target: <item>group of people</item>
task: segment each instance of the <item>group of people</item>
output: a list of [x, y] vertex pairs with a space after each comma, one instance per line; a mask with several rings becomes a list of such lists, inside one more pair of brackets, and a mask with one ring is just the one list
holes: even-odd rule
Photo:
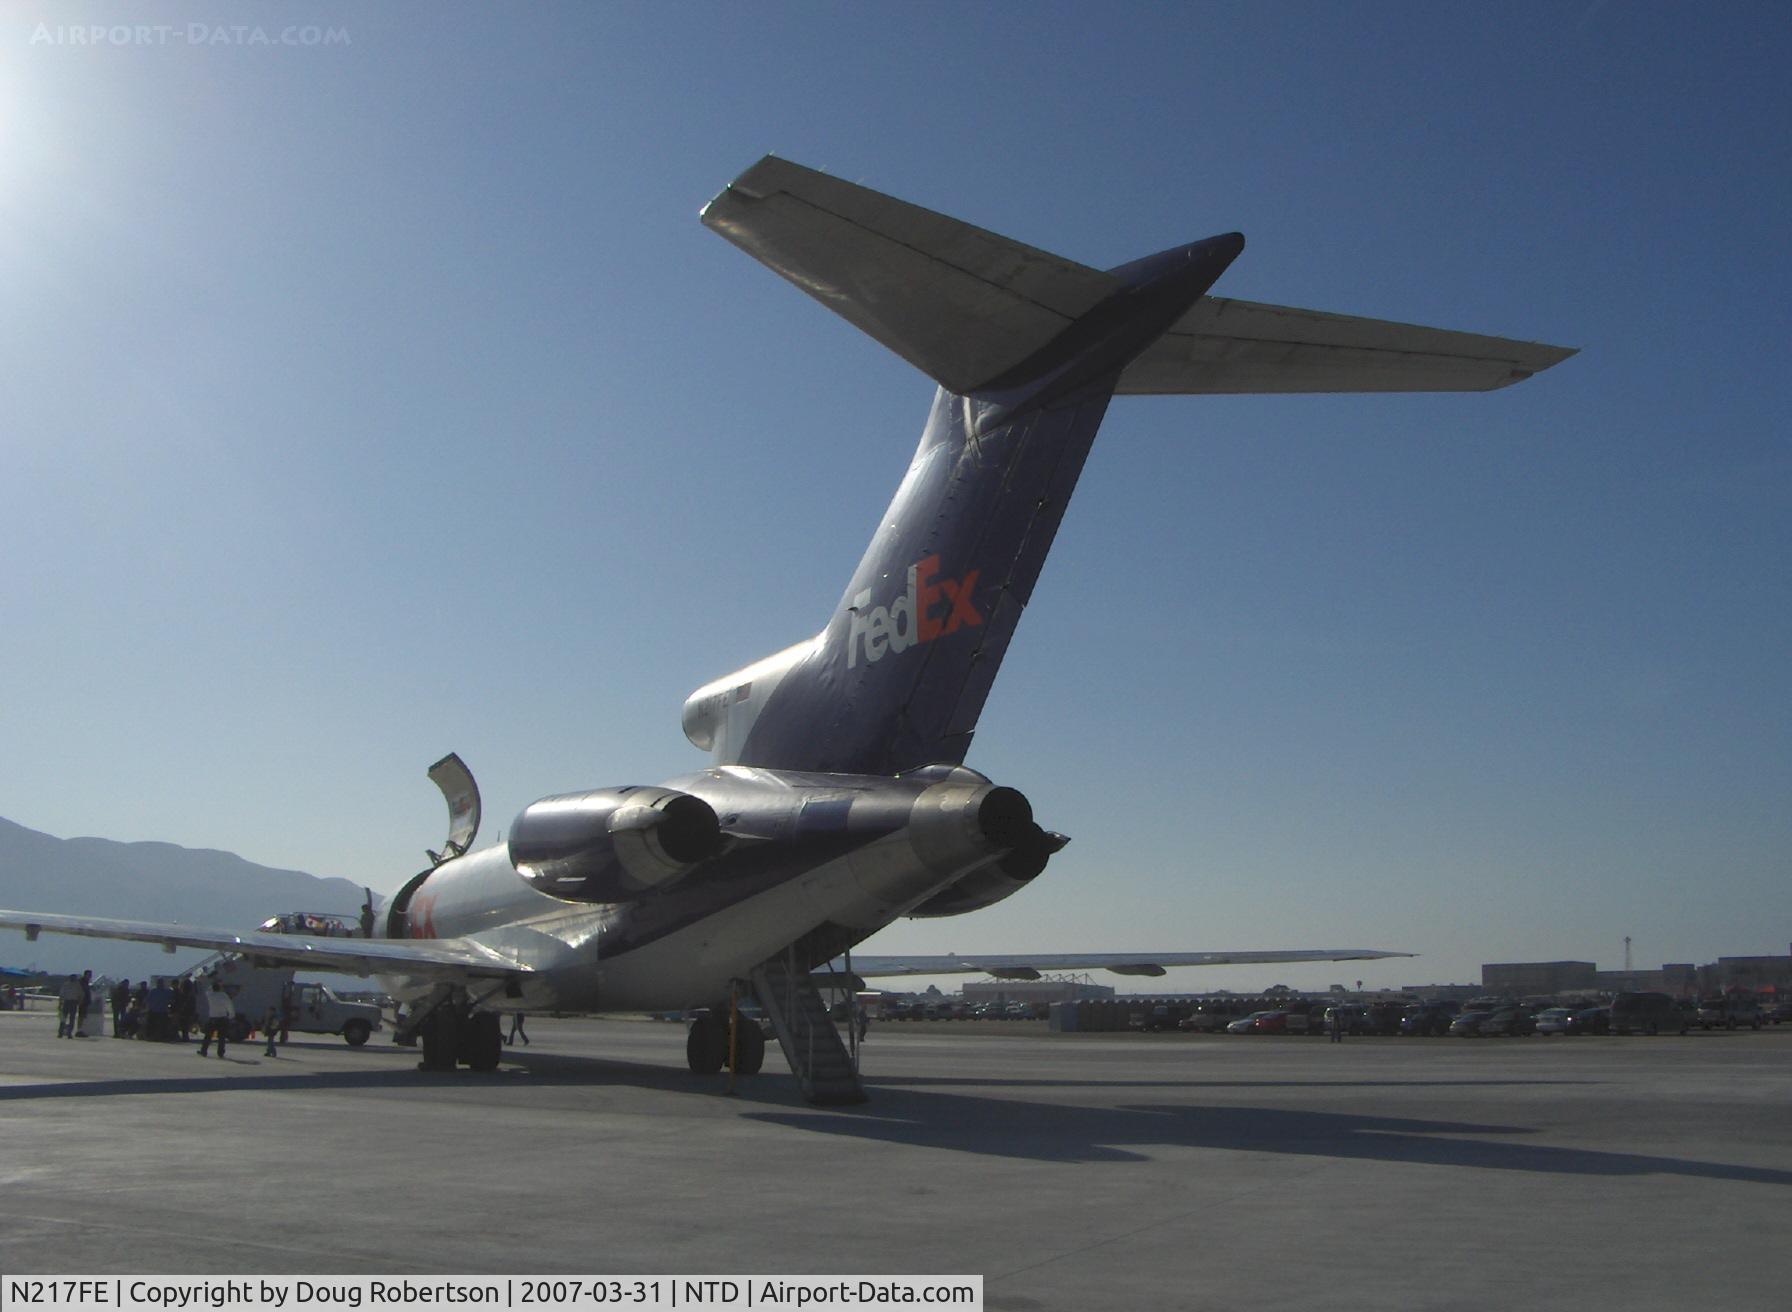
[[137, 1038], [154, 1041], [188, 1040], [194, 1028], [197, 1016], [196, 987], [191, 980], [179, 979], [171, 983], [142, 981], [133, 986], [129, 980], [122, 980], [113, 986], [108, 998], [115, 1036]]
[[[115, 1037], [158, 1041], [190, 1041], [196, 1030], [201, 1040], [198, 1055], [207, 1056], [215, 1039], [219, 1058], [225, 1054], [236, 1013], [235, 1004], [214, 975], [203, 981], [183, 979], [116, 983], [107, 995]], [[95, 986], [91, 969], [65, 978], [58, 987], [58, 1038], [85, 1038], [95, 1001]], [[275, 1041], [285, 1039], [288, 1020], [286, 1007], [276, 1005], [268, 1007], [266, 1016], [254, 1019], [268, 1035], [266, 1055], [275, 1056]]]

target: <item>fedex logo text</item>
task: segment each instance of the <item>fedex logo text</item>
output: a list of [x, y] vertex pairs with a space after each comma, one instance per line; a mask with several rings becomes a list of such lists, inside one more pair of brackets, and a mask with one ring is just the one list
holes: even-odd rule
[[967, 626], [981, 625], [982, 617], [972, 604], [972, 591], [980, 571], [970, 570], [959, 579], [935, 579], [940, 564], [937, 553], [912, 564], [907, 571], [907, 590], [888, 607], [870, 606], [871, 592], [867, 589], [854, 596], [847, 645], [847, 668], [855, 668], [861, 649], [866, 663], [876, 663], [888, 651], [901, 652], [918, 643], [924, 643]]

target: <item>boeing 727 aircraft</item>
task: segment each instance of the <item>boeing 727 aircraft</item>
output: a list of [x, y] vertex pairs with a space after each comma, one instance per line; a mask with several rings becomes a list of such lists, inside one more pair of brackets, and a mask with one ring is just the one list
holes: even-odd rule
[[[1244, 248], [1239, 233], [1211, 237], [1102, 272], [780, 159], [766, 157], [706, 206], [702, 222], [898, 354], [940, 385], [913, 460], [822, 631], [693, 692], [682, 709], [685, 736], [714, 759], [708, 769], [658, 785], [602, 788], [542, 798], [517, 815], [506, 841], [474, 851], [480, 800], [471, 776], [454, 756], [430, 770], [451, 808], [449, 842], [381, 907], [370, 938], [327, 938], [0, 911], [0, 926], [241, 952], [271, 961], [375, 976], [409, 1006], [428, 1067], [497, 1066], [500, 1012], [712, 1009], [691, 1026], [686, 1048], [693, 1071], [757, 1072], [766, 1046], [755, 1025], [728, 1024], [730, 998], [756, 996], [811, 1101], [857, 1102], [864, 1094], [810, 975], [901, 916], [958, 916], [1021, 891], [1069, 840], [1037, 822], [1025, 797], [964, 765], [980, 713], [1111, 399], [1120, 394], [1488, 390], [1523, 380], [1573, 354], [1562, 348], [1215, 297], [1209, 291]], [[854, 959], [855, 975], [983, 971], [1021, 979], [1055, 967], [1153, 975], [1181, 965], [1361, 959], [1401, 953], [1331, 950]]]

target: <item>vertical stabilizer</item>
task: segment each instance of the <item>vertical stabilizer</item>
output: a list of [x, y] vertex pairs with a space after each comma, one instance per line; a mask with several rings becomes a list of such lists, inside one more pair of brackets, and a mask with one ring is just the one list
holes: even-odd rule
[[1237, 233], [1214, 237], [1103, 273], [780, 160], [752, 169], [705, 209], [706, 223], [934, 377], [941, 384], [912, 463], [825, 629], [815, 638], [697, 691], [685, 706], [685, 732], [722, 763], [829, 772], [891, 774], [933, 763], [962, 762], [996, 673], [1032, 591], [1121, 372], [1199, 299], [1243, 248]]

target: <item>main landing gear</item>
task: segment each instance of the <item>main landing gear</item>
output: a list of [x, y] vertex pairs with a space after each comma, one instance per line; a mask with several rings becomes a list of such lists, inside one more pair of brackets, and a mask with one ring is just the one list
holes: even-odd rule
[[461, 1065], [486, 1073], [498, 1068], [502, 1057], [502, 1038], [501, 1019], [498, 1013], [474, 1010], [460, 997], [449, 997], [438, 1002], [413, 1028], [421, 1042], [422, 1059], [418, 1069], [451, 1072]]
[[698, 1016], [692, 1023], [687, 1038], [687, 1061], [691, 1070], [698, 1074], [714, 1074], [730, 1064], [729, 1018], [732, 1013], [736, 1021], [732, 1047], [732, 1069], [736, 1075], [756, 1075], [763, 1066], [767, 1043], [757, 1022], [724, 1006]]

